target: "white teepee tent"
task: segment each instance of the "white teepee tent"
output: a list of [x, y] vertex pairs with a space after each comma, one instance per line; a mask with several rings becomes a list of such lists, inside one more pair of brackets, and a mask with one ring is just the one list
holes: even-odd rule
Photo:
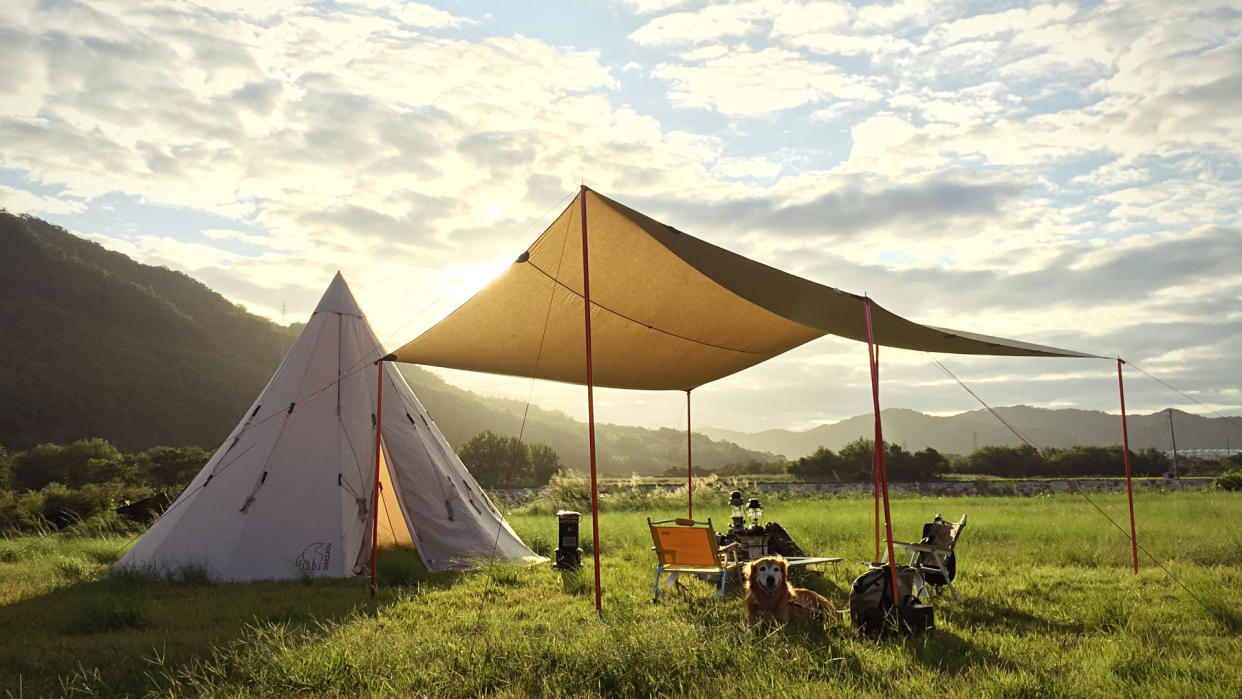
[[[339, 272], [325, 293], [298, 340], [238, 426], [168, 510], [117, 564], [123, 566], [169, 570], [187, 566], [204, 567], [213, 579], [227, 581], [292, 578], [301, 575], [343, 577], [369, 569], [373, 525], [380, 544], [413, 543], [429, 570], [464, 569], [489, 561], [525, 564], [543, 561], [523, 544], [458, 458], [392, 363], [374, 364], [384, 352]], [[383, 380], [378, 518], [374, 516], [376, 391]]]

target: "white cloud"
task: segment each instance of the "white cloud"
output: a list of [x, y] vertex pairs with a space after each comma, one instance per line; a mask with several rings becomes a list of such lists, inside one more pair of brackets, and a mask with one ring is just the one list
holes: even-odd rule
[[669, 97], [677, 106], [706, 108], [729, 114], [754, 115], [775, 112], [808, 104], [844, 100], [875, 100], [881, 95], [867, 80], [846, 74], [829, 64], [811, 61], [796, 53], [774, 48], [754, 50], [742, 45], [726, 55], [706, 60], [695, 65], [679, 64], [660, 64], [653, 70], [653, 74], [668, 81], [670, 85]]
[[[974, 3], [910, 0], [855, 7], [848, 2], [631, 0], [610, 3], [598, 50], [566, 46], [564, 29], [472, 12], [465, 6], [359, 0], [325, 4], [220, 1], [209, 8], [178, 2], [43, 3], [13, 0], [0, 20], [0, 168], [15, 175], [0, 192], [7, 207], [89, 220], [113, 191], [144, 205], [201, 210], [225, 221], [180, 234], [120, 221], [132, 238], [87, 235], [141, 260], [183, 269], [256, 312], [301, 318], [339, 267], [382, 334], [402, 342], [446, 312], [542, 229], [539, 220], [581, 181], [717, 244], [852, 291], [866, 291], [923, 321], [1049, 342], [1178, 358], [1210, 372], [1203, 347], [1176, 354], [1179, 333], [1209, 338], [1216, 348], [1242, 348], [1236, 327], [1240, 278], [1220, 261], [1235, 258], [1242, 149], [1242, 16], [1231, 2], [1036, 4], [979, 15]], [[820, 374], [857, 346], [827, 345], [768, 364], [718, 392], [752, 406], [764, 385], [789, 387], [766, 427], [815, 420], [824, 405], [796, 393], [808, 386], [833, 391]], [[1076, 400], [1080, 379], [1069, 373], [1044, 377], [1048, 400]], [[62, 191], [56, 199], [22, 188], [22, 180]], [[1023, 381], [1019, 373], [998, 375], [997, 387]], [[865, 377], [851, 369], [848, 386], [865, 389]], [[911, 387], [942, 380], [908, 375]]]
[[0, 185], [0, 206], [14, 213], [26, 213], [43, 216], [80, 213], [86, 206], [81, 202], [60, 197], [52, 197], [39, 195], [4, 185]]
[[680, 7], [691, 3], [695, 0], [618, 0], [621, 4], [629, 8], [637, 14], [650, 14]]
[[952, 43], [975, 38], [1035, 29], [1051, 24], [1068, 20], [1076, 14], [1078, 8], [1069, 2], [1054, 5], [1048, 4], [1038, 5], [1032, 8], [1016, 8], [997, 13], [976, 15], [971, 17], [957, 20], [937, 28], [931, 33], [935, 36], [943, 37], [945, 41]]
[[782, 167], [780, 163], [772, 162], [764, 158], [740, 158], [732, 157], [719, 159], [713, 166], [712, 171], [719, 176], [725, 178], [739, 178], [750, 177], [769, 178], [777, 176], [780, 172]]
[[671, 13], [654, 18], [628, 36], [637, 43], [651, 45], [699, 43], [730, 38], [740, 38], [764, 28], [763, 24], [772, 20], [768, 6], [761, 2], [740, 2], [728, 4], [711, 4], [697, 11]]
[[423, 28], [434, 28], [457, 27], [464, 23], [464, 19], [447, 12], [423, 3], [400, 0], [351, 0], [346, 6], [355, 5], [376, 12], [390, 12], [393, 17], [403, 24]]

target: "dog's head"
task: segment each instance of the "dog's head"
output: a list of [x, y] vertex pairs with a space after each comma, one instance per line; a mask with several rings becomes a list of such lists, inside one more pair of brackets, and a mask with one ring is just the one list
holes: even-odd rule
[[746, 566], [746, 586], [748, 591], [757, 591], [770, 595], [787, 588], [787, 562], [781, 555], [771, 555], [749, 562]]

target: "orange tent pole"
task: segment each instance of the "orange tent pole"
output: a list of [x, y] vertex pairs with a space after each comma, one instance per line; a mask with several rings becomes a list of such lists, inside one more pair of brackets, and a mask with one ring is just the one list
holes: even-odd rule
[[894, 605], [900, 605], [902, 601], [897, 599], [898, 595], [897, 578], [895, 568], [891, 519], [884, 454], [882, 446], [883, 442], [878, 391], [878, 367], [873, 355], [874, 348], [870, 298], [866, 298], [864, 306], [867, 335], [871, 377], [875, 423], [876, 460], [879, 466], [878, 471], [882, 493], [889, 569], [891, 578]]
[[377, 371], [377, 398], [375, 448], [375, 459], [372, 534], [370, 577], [370, 598], [375, 598], [377, 589], [376, 580], [377, 551], [378, 547], [377, 533], [378, 523], [378, 509], [380, 493], [381, 436], [383, 387], [383, 362], [393, 355], [389, 355], [376, 361]]
[[583, 278], [587, 393], [589, 428], [589, 441], [594, 571], [595, 603], [598, 612], [602, 613], [602, 603], [598, 525], [598, 505], [595, 425], [593, 405], [593, 369], [589, 264], [586, 198], [587, 187], [580, 185], [580, 202], [583, 265]]
[[692, 484], [692, 450], [691, 441], [692, 437], [691, 424], [691, 391], [686, 390], [687, 416], [687, 483], [688, 511], [687, 518], [693, 519]]
[[1123, 437], [1123, 451], [1129, 507], [1133, 565], [1134, 573], [1138, 574], [1137, 540], [1135, 526], [1135, 518], [1132, 492], [1130, 451], [1128, 445], [1128, 432], [1124, 396], [1124, 387], [1122, 373], [1123, 360], [1118, 356], [1117, 365]]
[[[873, 440], [873, 485], [874, 519], [875, 560], [880, 560], [880, 487], [881, 447], [878, 441]], [[872, 372], [878, 377], [878, 346], [872, 352], [872, 345], [869, 344], [868, 349], [869, 360]]]

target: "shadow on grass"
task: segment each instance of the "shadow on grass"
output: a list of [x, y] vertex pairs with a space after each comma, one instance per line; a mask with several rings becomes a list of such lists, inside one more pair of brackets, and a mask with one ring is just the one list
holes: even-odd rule
[[1051, 632], [1062, 634], [1081, 634], [1099, 630], [1099, 624], [1090, 624], [1081, 620], [1056, 620], [1032, 614], [1010, 606], [976, 598], [960, 604], [952, 610], [955, 623], [959, 625], [1009, 629], [1017, 635], [1044, 634]]
[[345, 579], [304, 577], [295, 580], [242, 583], [213, 583], [202, 569], [187, 568], [158, 575], [126, 569], [116, 569], [93, 581], [74, 582], [0, 607], [0, 667], [7, 668], [0, 695], [18, 692], [36, 696], [64, 695], [76, 692], [109, 695], [140, 695], [159, 690], [172, 677], [213, 657], [220, 649], [241, 641], [255, 629], [274, 627], [327, 636], [331, 628], [357, 615], [377, 616], [381, 610], [409, 598], [411, 590], [449, 589], [461, 579], [462, 573], [433, 573], [425, 570], [415, 551], [382, 551], [377, 576], [379, 598], [371, 600], [366, 576]]
[[962, 674], [982, 664], [990, 668], [1019, 669], [1017, 665], [989, 649], [983, 648], [954, 633], [941, 629], [934, 630], [905, 638], [905, 644], [912, 658], [927, 667], [949, 674]]

